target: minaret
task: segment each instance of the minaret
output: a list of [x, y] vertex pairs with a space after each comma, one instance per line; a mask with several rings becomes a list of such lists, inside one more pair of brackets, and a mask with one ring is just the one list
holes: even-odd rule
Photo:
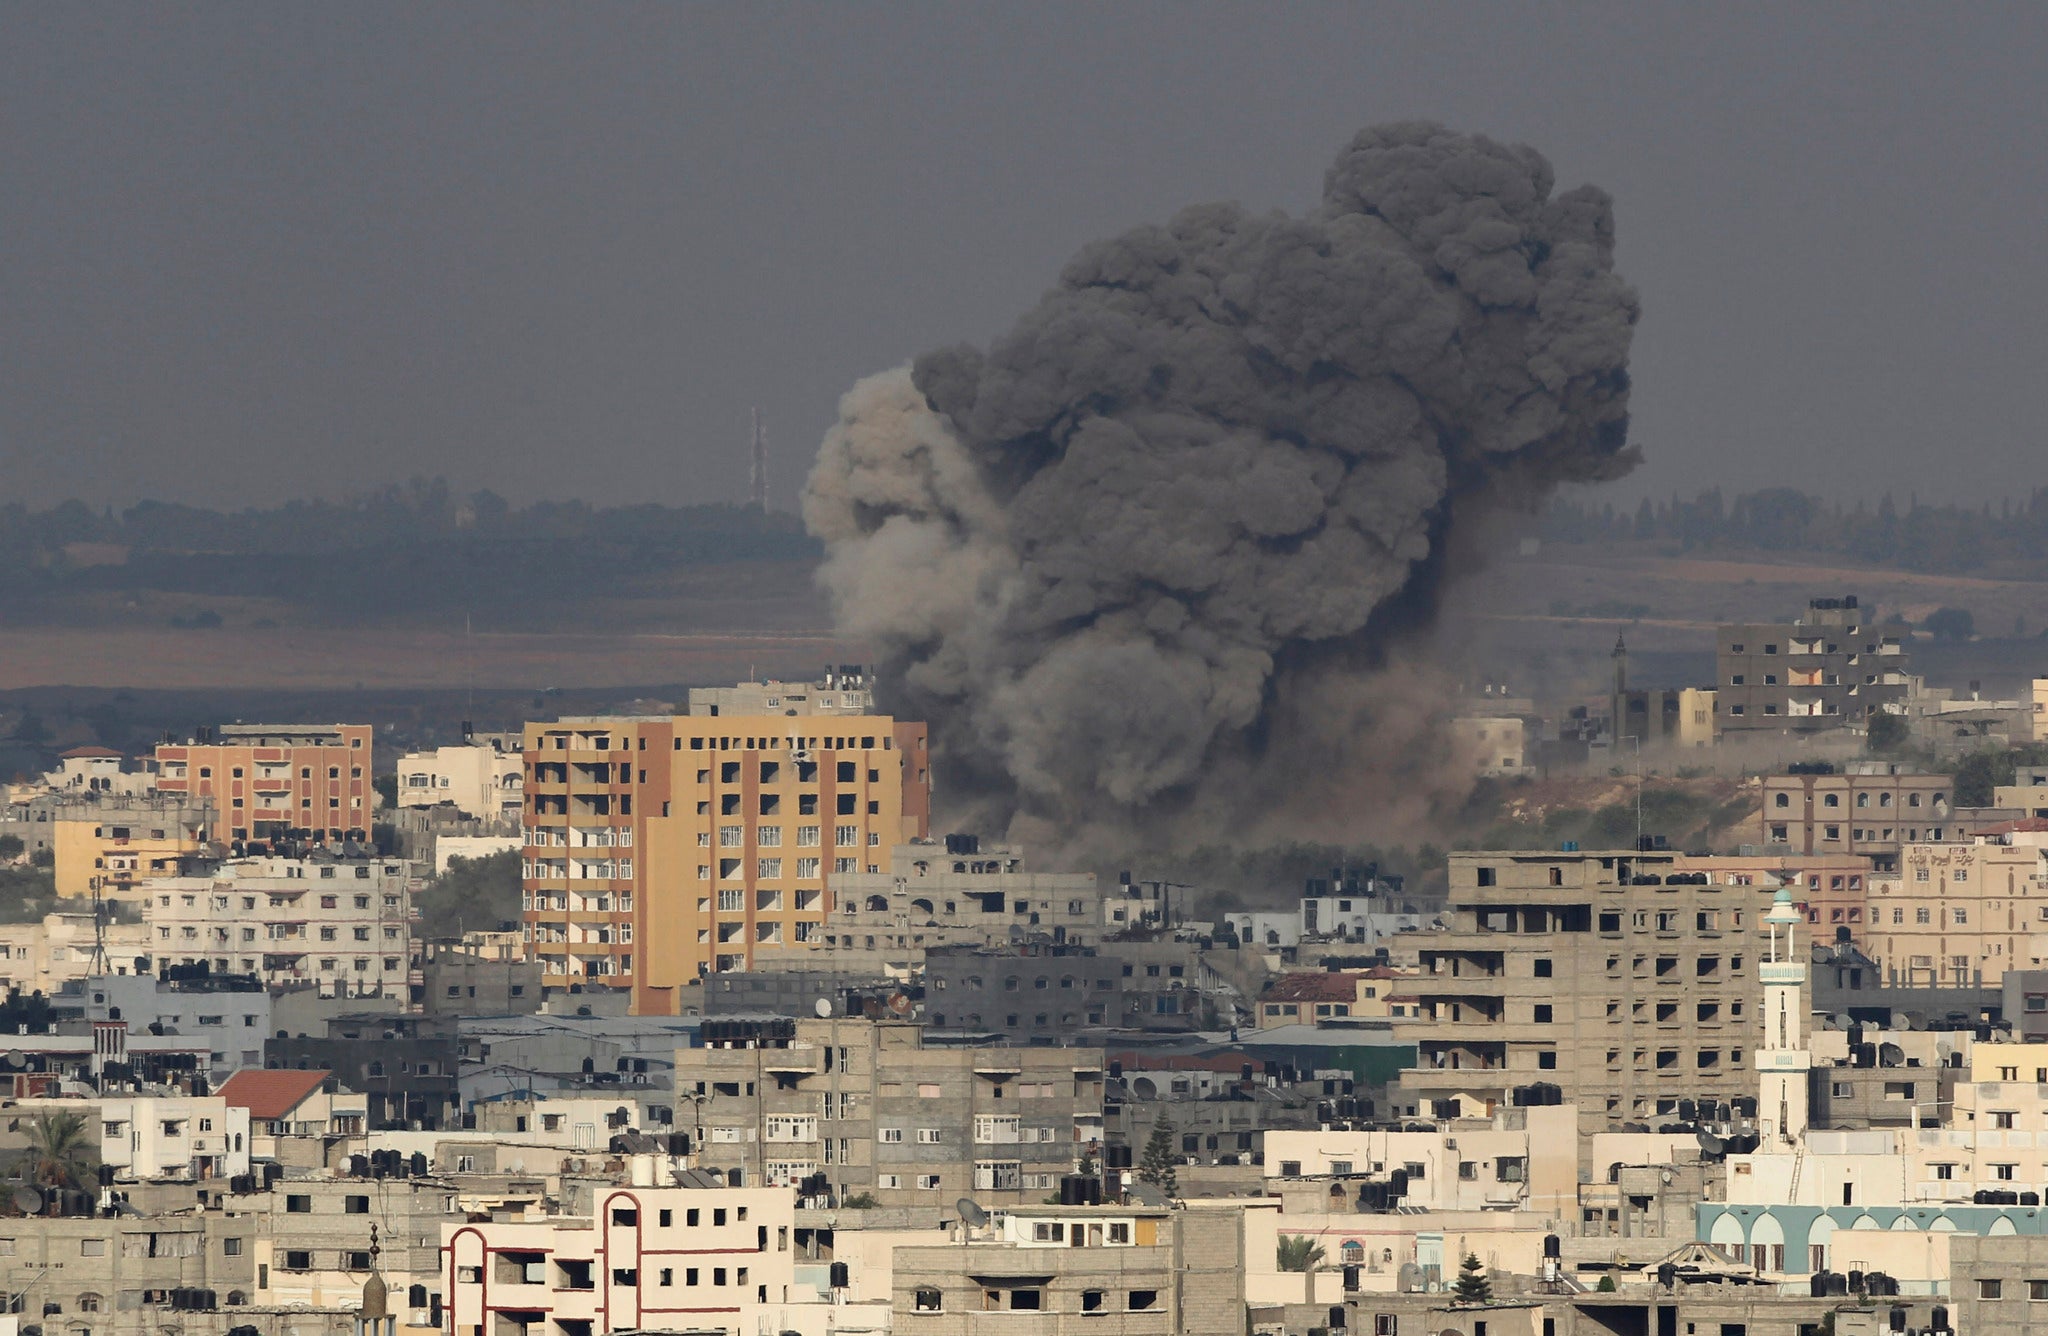
[[1764, 920], [1769, 935], [1768, 958], [1758, 969], [1764, 989], [1763, 1041], [1754, 1058], [1760, 1084], [1758, 1113], [1762, 1146], [1783, 1150], [1799, 1148], [1809, 1124], [1808, 1080], [1812, 1059], [1802, 1040], [1807, 965], [1796, 956], [1795, 928], [1802, 920], [1788, 889], [1782, 886]]
[[1610, 734], [1613, 747], [1618, 751], [1623, 740], [1627, 722], [1627, 652], [1623, 635], [1618, 630], [1616, 643], [1612, 652], [1613, 666], [1613, 682], [1611, 704], [1611, 727]]

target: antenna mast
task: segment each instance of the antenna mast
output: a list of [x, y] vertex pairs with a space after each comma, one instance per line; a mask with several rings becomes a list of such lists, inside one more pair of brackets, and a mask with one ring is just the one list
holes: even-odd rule
[[765, 513], [769, 507], [767, 438], [757, 406], [751, 413], [750, 464], [749, 479], [750, 484], [749, 505]]

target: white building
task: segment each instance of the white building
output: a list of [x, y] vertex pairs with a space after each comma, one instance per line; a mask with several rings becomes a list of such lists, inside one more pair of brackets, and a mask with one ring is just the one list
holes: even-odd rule
[[[250, 1172], [251, 1151], [248, 1109], [232, 1107], [221, 1096], [165, 1096], [109, 1095], [94, 1099], [100, 1115], [101, 1138], [95, 1152], [100, 1162], [113, 1168], [118, 1181], [178, 1180], [190, 1181], [237, 1176]], [[62, 1112], [76, 1107], [78, 1100], [23, 1100], [14, 1105], [22, 1114]]]
[[158, 964], [208, 965], [215, 973], [256, 974], [269, 987], [316, 985], [323, 996], [386, 997], [408, 1002], [411, 973], [412, 899], [416, 883], [409, 864], [397, 859], [340, 859], [316, 855], [303, 859], [260, 857], [226, 861], [199, 875], [145, 881], [145, 914]]
[[523, 802], [523, 734], [477, 734], [465, 744], [406, 754], [397, 763], [397, 803], [400, 808], [429, 808], [446, 804], [469, 816], [487, 820], [519, 820]]
[[210, 1052], [209, 1075], [217, 1081], [242, 1068], [263, 1066], [263, 1042], [271, 1033], [271, 995], [258, 982], [246, 977], [211, 975], [207, 979], [167, 982], [149, 974], [96, 975], [66, 984], [61, 1001], [81, 1006], [88, 1021], [122, 1020], [139, 1032], [158, 1025], [166, 1032], [205, 1042]]
[[813, 683], [766, 680], [739, 683], [731, 687], [693, 687], [688, 690], [686, 712], [691, 715], [759, 716], [764, 715], [807, 716], [863, 715], [873, 713], [873, 677], [857, 665], [831, 666], [824, 677]]

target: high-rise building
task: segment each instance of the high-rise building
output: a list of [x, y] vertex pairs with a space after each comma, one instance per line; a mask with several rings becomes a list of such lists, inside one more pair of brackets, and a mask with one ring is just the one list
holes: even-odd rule
[[1597, 1132], [1673, 1114], [1681, 1099], [1724, 1101], [1755, 1094], [1748, 1058], [1758, 1038], [1756, 964], [1763, 914], [1770, 903], [1759, 887], [1727, 884], [1708, 871], [1689, 870], [1683, 855], [1664, 852], [1456, 852], [1450, 859], [1448, 931], [1418, 941], [1421, 975], [1405, 987], [1419, 1000], [1419, 1015], [1403, 1029], [1417, 1043], [1417, 1067], [1402, 1074], [1401, 1085], [1412, 1095], [1487, 1109], [1510, 1103], [1516, 1090], [1550, 1084], [1581, 1111], [1582, 1131]]
[[1864, 728], [1872, 714], [1888, 710], [1902, 711], [1909, 688], [1910, 665], [1901, 630], [1878, 628], [1874, 608], [1861, 605], [1855, 596], [1812, 599], [1805, 615], [1790, 623], [1723, 625], [1717, 632], [1717, 679], [1720, 732], [1735, 735], [1759, 732], [1816, 732], [1845, 727]]
[[300, 836], [318, 841], [367, 838], [376, 800], [372, 783], [372, 728], [368, 725], [232, 725], [204, 730], [189, 743], [159, 745], [155, 754], [158, 792], [211, 800], [219, 816], [216, 837], [236, 841], [266, 841]]
[[884, 871], [894, 846], [929, 834], [930, 782], [925, 725], [879, 716], [685, 715], [565, 719], [526, 728], [523, 913], [530, 957], [542, 964], [543, 985], [630, 988], [637, 1013], [672, 1014], [683, 1000], [679, 991], [706, 973], [751, 968], [760, 954], [811, 947], [827, 918], [835, 876]]

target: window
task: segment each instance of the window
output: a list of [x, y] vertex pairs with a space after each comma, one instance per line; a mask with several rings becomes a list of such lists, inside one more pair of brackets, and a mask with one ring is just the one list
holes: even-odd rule
[[2048, 1279], [2028, 1279], [2028, 1299], [2033, 1302], [2048, 1302]]
[[1977, 1283], [1977, 1298], [1985, 1300], [1996, 1300], [2002, 1297], [2002, 1280], [1995, 1278], [1980, 1278]]
[[312, 1213], [312, 1198], [308, 1195], [291, 1194], [286, 1196], [286, 1209], [288, 1213]]
[[920, 1288], [915, 1291], [914, 1300], [915, 1311], [923, 1313], [938, 1313], [943, 1311], [941, 1290], [935, 1288]]

